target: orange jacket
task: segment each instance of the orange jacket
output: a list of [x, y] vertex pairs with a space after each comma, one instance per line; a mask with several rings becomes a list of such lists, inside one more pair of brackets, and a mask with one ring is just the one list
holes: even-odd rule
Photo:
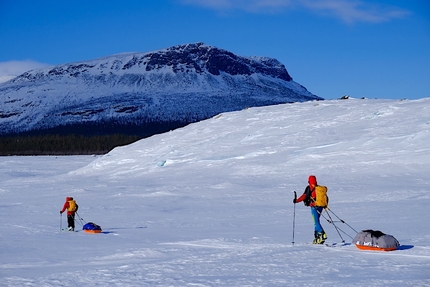
[[66, 202], [65, 202], [61, 211], [62, 214], [67, 208], [67, 215], [71, 215], [76, 214], [74, 213], [78, 210], [78, 206], [76, 203], [76, 211], [70, 211], [68, 210], [69, 206], [69, 201], [74, 199], [71, 197], [66, 197]]
[[315, 202], [316, 196], [315, 186], [313, 184], [311, 188], [310, 184], [309, 186], [307, 186], [303, 194], [298, 198], [297, 197], [296, 203], [301, 202], [306, 199], [308, 191], [309, 192], [310, 192], [312, 198], [310, 203], [309, 206], [315, 206]]

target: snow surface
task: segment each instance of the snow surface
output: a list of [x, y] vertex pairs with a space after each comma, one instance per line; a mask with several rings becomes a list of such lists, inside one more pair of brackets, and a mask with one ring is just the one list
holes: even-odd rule
[[[332, 101], [299, 103], [249, 109], [225, 114], [164, 134], [154, 136], [114, 150], [104, 156], [36, 157], [0, 157], [0, 286], [430, 286], [430, 232], [428, 218], [430, 202], [430, 99], [403, 101], [350, 99]], [[329, 187], [330, 209], [355, 230], [378, 229], [397, 238], [402, 245], [398, 250], [390, 252], [360, 251], [352, 244], [335, 247], [312, 245], [313, 227], [309, 209], [302, 204], [292, 205], [293, 191], [303, 193], [309, 174], [316, 174], [319, 183]], [[66, 225], [66, 217], [58, 214], [66, 196], [73, 196], [79, 205], [79, 216], [102, 226], [103, 234], [59, 231]], [[322, 218], [322, 224], [328, 234], [330, 244], [343, 242], [332, 225]], [[334, 223], [344, 231], [341, 235], [349, 244], [356, 233], [343, 222]], [[295, 213], [295, 228], [293, 245], [293, 220]]]

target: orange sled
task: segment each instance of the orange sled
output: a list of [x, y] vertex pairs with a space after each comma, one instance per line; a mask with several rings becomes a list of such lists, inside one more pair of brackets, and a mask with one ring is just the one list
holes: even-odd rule
[[100, 233], [103, 231], [101, 230], [84, 230], [85, 232], [90, 233]]
[[356, 244], [356, 247], [359, 249], [363, 250], [380, 251], [393, 251], [397, 249], [397, 247], [384, 248], [372, 246], [367, 246]]
[[363, 230], [356, 235], [352, 242], [355, 243], [356, 247], [362, 250], [377, 251], [393, 251], [397, 249], [400, 245], [397, 239], [396, 239], [391, 235], [386, 234], [378, 230], [373, 230], [369, 229], [367, 230]]
[[88, 233], [101, 233], [102, 231], [101, 227], [95, 223], [89, 222], [83, 226], [83, 230]]

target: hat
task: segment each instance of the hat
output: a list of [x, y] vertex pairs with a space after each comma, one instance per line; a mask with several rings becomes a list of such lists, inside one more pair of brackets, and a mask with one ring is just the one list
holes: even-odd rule
[[315, 176], [314, 175], [310, 175], [308, 179], [309, 186], [310, 185], [316, 186], [317, 185], [317, 181]]

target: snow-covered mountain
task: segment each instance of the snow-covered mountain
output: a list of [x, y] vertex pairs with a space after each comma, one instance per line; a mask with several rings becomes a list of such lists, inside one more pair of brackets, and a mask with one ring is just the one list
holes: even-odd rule
[[44, 68], [27, 72], [7, 82], [0, 84], [0, 134], [64, 127], [84, 128], [89, 131], [105, 129], [109, 131], [114, 127], [124, 129], [133, 127], [134, 131], [158, 125], [165, 129], [174, 126], [178, 126], [208, 118], [222, 112], [238, 110], [248, 107], [322, 99], [312, 94], [304, 87], [292, 80], [284, 65], [275, 59], [264, 57], [242, 57], [221, 49], [200, 43], [175, 46], [150, 53], [126, 53], [89, 61], [72, 63]]

